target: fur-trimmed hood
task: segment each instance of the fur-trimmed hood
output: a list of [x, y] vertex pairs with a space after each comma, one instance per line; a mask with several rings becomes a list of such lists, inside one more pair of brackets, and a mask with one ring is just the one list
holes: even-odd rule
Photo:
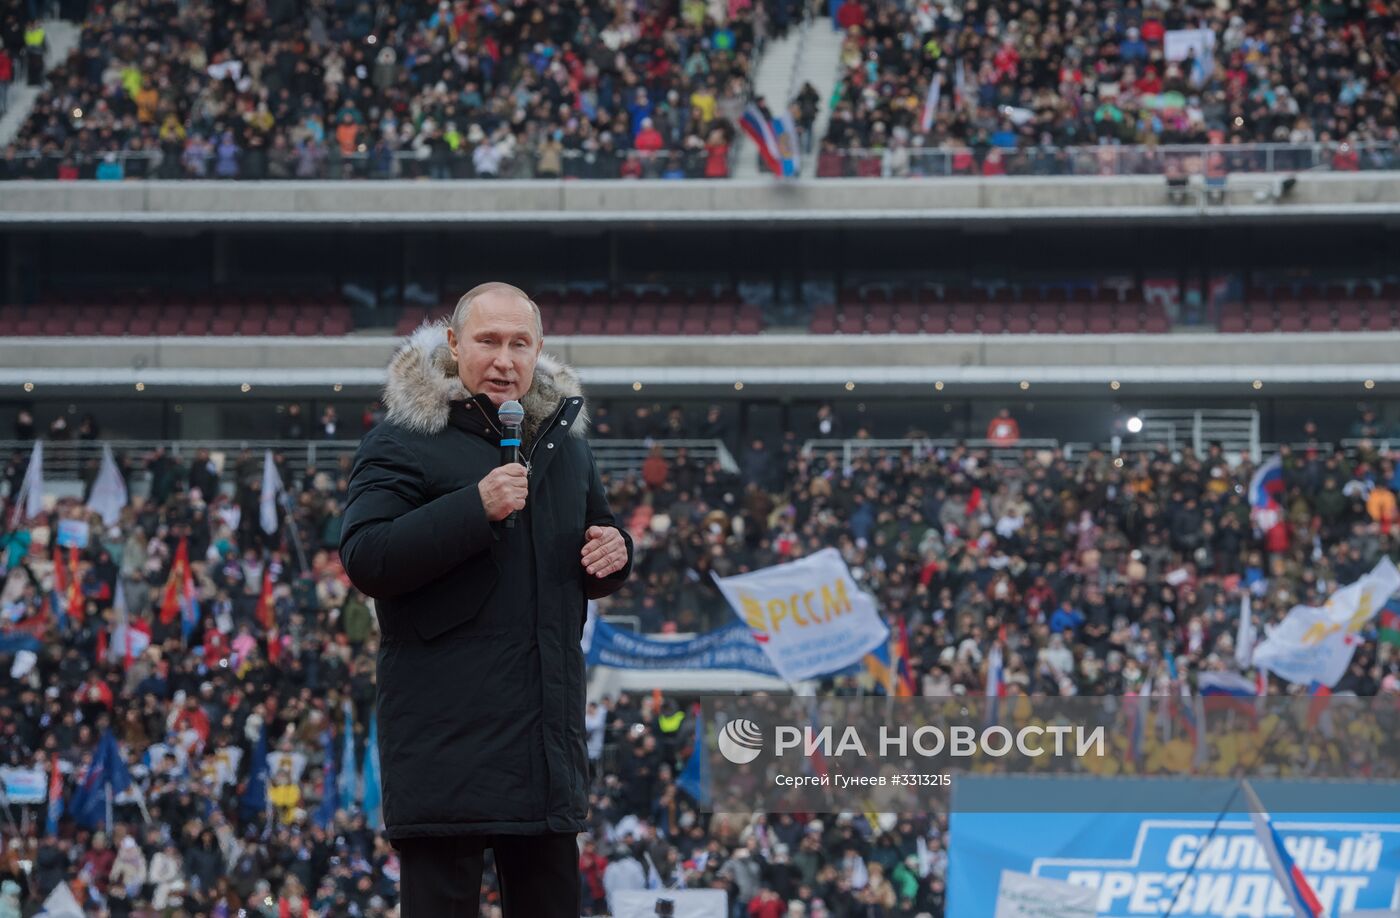
[[[452, 403], [474, 398], [461, 381], [447, 342], [447, 321], [441, 320], [422, 325], [410, 335], [398, 349], [388, 364], [388, 378], [383, 392], [387, 421], [417, 433], [436, 434], [447, 427]], [[537, 361], [531, 386], [520, 401], [526, 413], [521, 438], [527, 443], [531, 442], [539, 428], [557, 409], [562, 398], [583, 397], [580, 379], [574, 370], [554, 355], [542, 351]], [[587, 404], [586, 399], [570, 431], [573, 436], [584, 436], [588, 429]]]

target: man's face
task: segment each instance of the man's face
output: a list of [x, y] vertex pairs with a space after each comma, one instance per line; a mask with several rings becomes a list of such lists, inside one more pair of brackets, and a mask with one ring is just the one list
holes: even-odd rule
[[463, 384], [472, 394], [486, 394], [496, 407], [510, 400], [518, 400], [529, 390], [542, 343], [537, 333], [533, 313], [527, 302], [506, 291], [493, 291], [477, 297], [459, 335], [449, 327], [448, 342]]

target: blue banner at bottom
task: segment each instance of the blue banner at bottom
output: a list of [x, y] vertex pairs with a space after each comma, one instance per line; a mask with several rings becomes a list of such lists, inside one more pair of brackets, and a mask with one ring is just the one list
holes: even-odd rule
[[[1289, 914], [1282, 892], [1274, 880], [1262, 849], [1257, 845], [1249, 814], [1236, 806], [1217, 823], [1218, 811], [1195, 814], [978, 812], [958, 809], [959, 785], [976, 794], [1018, 789], [1019, 779], [959, 777], [955, 783], [948, 870], [948, 918], [994, 918], [1002, 870], [1096, 889], [1098, 918], [1171, 915], [1175, 918], [1270, 918]], [[1275, 812], [1271, 819], [1298, 867], [1310, 882], [1328, 916], [1340, 916], [1354, 910], [1400, 910], [1400, 811], [1391, 800], [1378, 799], [1373, 812]], [[1266, 809], [1272, 794], [1315, 793], [1325, 802], [1328, 783], [1254, 782]], [[1199, 783], [1203, 801], [1220, 799], [1214, 782], [1172, 781], [1162, 792], [1190, 794]], [[1054, 792], [1046, 786], [1057, 781], [1034, 781], [1041, 793]], [[1085, 782], [1069, 779], [1066, 789]]]

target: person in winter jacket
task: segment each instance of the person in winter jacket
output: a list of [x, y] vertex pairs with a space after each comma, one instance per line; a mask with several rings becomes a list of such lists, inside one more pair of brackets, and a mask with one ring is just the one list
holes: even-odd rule
[[[412, 334], [389, 362], [385, 420], [364, 437], [353, 465], [340, 549], [345, 571], [358, 589], [374, 599], [380, 633], [377, 710], [386, 834], [401, 853], [402, 918], [475, 913], [486, 846], [493, 848], [506, 917], [579, 915], [580, 882], [577, 834], [586, 828], [588, 775], [584, 719], [585, 669], [580, 643], [588, 601], [620, 589], [631, 568], [632, 542], [612, 513], [587, 439], [587, 410], [576, 372], [545, 352], [539, 308], [517, 288], [493, 282], [463, 295], [449, 322], [424, 325]], [[507, 439], [497, 409], [507, 400], [521, 401], [525, 415], [519, 442], [523, 463], [501, 464], [501, 441]]]

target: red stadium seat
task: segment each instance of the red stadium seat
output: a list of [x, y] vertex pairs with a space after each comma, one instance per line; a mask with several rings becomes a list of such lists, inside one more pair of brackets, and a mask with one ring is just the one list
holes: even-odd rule
[[1275, 330], [1275, 320], [1272, 312], [1266, 309], [1257, 309], [1250, 313], [1246, 321], [1246, 329], [1252, 333], [1267, 333]]
[[1335, 325], [1334, 319], [1330, 309], [1322, 309], [1310, 310], [1305, 318], [1305, 330], [1311, 332], [1325, 332], [1333, 330]]
[[1365, 326], [1370, 331], [1390, 331], [1394, 325], [1392, 313], [1388, 305], [1382, 302], [1375, 302], [1368, 308]]
[[1242, 333], [1246, 331], [1246, 317], [1240, 313], [1226, 313], [1221, 316], [1219, 324], [1219, 331], [1223, 333], [1232, 333], [1230, 334]]
[[322, 334], [329, 336], [342, 336], [348, 334], [353, 326], [350, 318], [347, 314], [336, 312], [326, 317], [322, 323]]
[[282, 336], [286, 336], [292, 334], [292, 320], [284, 316], [273, 315], [266, 320], [263, 327], [262, 333], [267, 335]]
[[1170, 322], [1166, 314], [1159, 309], [1144, 316], [1141, 326], [1141, 331], [1150, 334], [1164, 334], [1170, 332]]
[[704, 335], [708, 330], [708, 317], [705, 310], [697, 307], [689, 311], [683, 321], [681, 330], [683, 335], [691, 336]]

